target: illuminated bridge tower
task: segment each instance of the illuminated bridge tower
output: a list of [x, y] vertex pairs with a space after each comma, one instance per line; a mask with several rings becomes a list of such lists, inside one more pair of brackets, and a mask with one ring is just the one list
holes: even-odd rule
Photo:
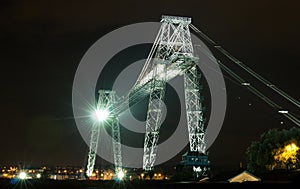
[[[88, 158], [87, 167], [86, 173], [88, 177], [92, 176], [95, 164], [96, 156], [97, 158], [97, 153], [99, 138], [101, 127], [107, 126], [111, 127], [112, 135], [112, 144], [113, 148], [114, 160], [115, 172], [118, 174], [122, 174], [122, 164], [121, 149], [120, 134], [119, 121], [117, 116], [113, 112], [112, 108], [116, 100], [116, 96], [114, 91], [104, 90], [99, 90], [99, 94], [97, 106], [94, 113], [93, 117], [95, 120], [92, 126], [91, 131], [91, 136], [90, 141]], [[120, 177], [123, 175], [117, 175]]]
[[[157, 147], [161, 122], [163, 102], [165, 94], [166, 82], [177, 75], [183, 75], [184, 79], [185, 102], [186, 106], [187, 124], [189, 136], [190, 151], [206, 154], [205, 133], [203, 114], [203, 109], [201, 99], [200, 71], [198, 69], [196, 63], [198, 58], [194, 56], [192, 41], [189, 29], [189, 25], [191, 22], [191, 18], [168, 16], [163, 16], [161, 20], [162, 24], [157, 37], [152, 65], [147, 68], [151, 71], [145, 72], [153, 75], [150, 86], [150, 96], [147, 114], [145, 139], [144, 146], [143, 169], [150, 172], [153, 169], [157, 154]], [[196, 167], [194, 170], [203, 171]]]

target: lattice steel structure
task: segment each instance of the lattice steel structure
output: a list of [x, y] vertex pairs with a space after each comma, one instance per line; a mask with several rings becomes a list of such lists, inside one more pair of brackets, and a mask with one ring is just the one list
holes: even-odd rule
[[[161, 122], [163, 102], [165, 95], [166, 82], [178, 76], [184, 76], [184, 85], [185, 99], [190, 148], [193, 156], [201, 153], [201, 158], [208, 162], [206, 151], [205, 137], [204, 116], [202, 101], [200, 80], [201, 74], [196, 64], [198, 60], [194, 55], [192, 42], [189, 27], [195, 31], [198, 35], [219, 52], [258, 80], [263, 84], [289, 101], [300, 108], [300, 103], [295, 99], [249, 68], [212, 40], [197, 28], [191, 24], [191, 18], [171, 16], [162, 16], [160, 29], [156, 38], [143, 68], [133, 88], [125, 96], [118, 98], [115, 97], [115, 92], [100, 90], [99, 95], [98, 108], [109, 108], [110, 116], [109, 122], [105, 123], [112, 128], [114, 160], [116, 171], [122, 170], [122, 164], [120, 135], [118, 115], [125, 111], [130, 105], [134, 105], [150, 95], [147, 114], [145, 140], [144, 145], [143, 168], [146, 172], [153, 170], [157, 154], [157, 147]], [[297, 116], [286, 110], [272, 100], [267, 97], [253, 86], [230, 69], [219, 60], [215, 62], [215, 60], [209, 52], [201, 50], [205, 55], [216, 63], [237, 82], [238, 82], [273, 108], [298, 126], [300, 126], [300, 121]], [[100, 130], [100, 127], [104, 125], [104, 121], [93, 125], [91, 129], [91, 136], [87, 170], [87, 176], [92, 174], [95, 162]], [[191, 161], [187, 161], [189, 165], [203, 165], [201, 166], [194, 166], [193, 169], [198, 175], [205, 175], [209, 169], [208, 165], [209, 163], [197, 162]]]
[[94, 170], [95, 162], [97, 154], [98, 143], [99, 139], [100, 132], [100, 128], [102, 124], [93, 123], [91, 130], [91, 135], [89, 149], [88, 159], [86, 171], [86, 175], [89, 177], [92, 176], [93, 170]]
[[[204, 128], [203, 115], [200, 90], [200, 73], [196, 66], [196, 61], [199, 59], [193, 55], [193, 47], [189, 27], [191, 20], [190, 18], [169, 16], [163, 16], [161, 21], [162, 23], [156, 44], [153, 45], [157, 47], [152, 64], [152, 69], [148, 73], [152, 73], [152, 79], [150, 87], [150, 96], [146, 124], [146, 130], [144, 146], [143, 169], [148, 171], [153, 169], [157, 152], [157, 145], [159, 137], [159, 131], [161, 123], [162, 111], [162, 107], [164, 98], [166, 82], [168, 77], [172, 76], [172, 74], [168, 74], [167, 70], [171, 73], [175, 73], [175, 76], [183, 74], [184, 76], [184, 83], [186, 107], [188, 131], [189, 132], [190, 150], [205, 153]], [[170, 67], [173, 65], [177, 65], [174, 67]]]
[[[103, 95], [100, 90], [98, 105], [110, 106], [110, 111], [113, 115], [115, 122], [111, 123], [114, 141], [113, 145], [115, 162], [116, 168], [121, 169], [122, 163], [120, 137], [118, 126], [117, 116], [127, 109], [130, 105], [136, 104], [150, 95], [147, 113], [146, 130], [144, 144], [143, 167], [144, 171], [149, 171], [153, 170], [154, 165], [157, 153], [157, 146], [159, 138], [159, 132], [161, 124], [163, 102], [165, 94], [166, 82], [174, 78], [179, 75], [184, 77], [184, 84], [187, 119], [187, 124], [189, 135], [190, 151], [205, 154], [206, 145], [204, 140], [205, 136], [203, 113], [201, 98], [200, 72], [196, 65], [198, 58], [194, 56], [193, 46], [189, 29], [191, 18], [170, 16], [162, 16], [160, 29], [149, 54], [145, 64], [133, 88], [124, 96], [119, 98], [115, 101], [114, 93], [105, 92]], [[94, 126], [92, 129], [89, 158], [89, 163], [88, 170], [92, 170], [95, 160], [95, 156], [99, 132], [98, 126]]]
[[112, 139], [114, 158], [115, 171], [118, 172], [117, 171], [121, 170], [122, 166], [121, 146], [120, 135], [120, 130], [118, 117], [113, 113], [112, 108], [115, 103], [116, 99], [116, 96], [114, 91], [104, 90], [99, 90], [99, 96], [96, 108], [95, 112], [96, 111], [103, 111], [107, 112], [107, 116], [105, 119], [101, 120], [95, 120], [92, 126], [91, 130], [91, 134], [89, 150], [88, 159], [87, 169], [86, 173], [89, 178], [92, 174], [94, 169], [98, 146], [99, 137], [101, 129], [101, 127], [105, 127], [107, 126], [111, 127], [112, 135]]
[[205, 136], [204, 119], [202, 104], [202, 99], [203, 99], [200, 92], [202, 87], [200, 84], [200, 78], [201, 76], [195, 64], [191, 69], [187, 70], [185, 74], [184, 75], [184, 85], [185, 97], [186, 107], [187, 121], [189, 136], [190, 151], [195, 152], [200, 152], [204, 154], [205, 154], [206, 146], [204, 139]]

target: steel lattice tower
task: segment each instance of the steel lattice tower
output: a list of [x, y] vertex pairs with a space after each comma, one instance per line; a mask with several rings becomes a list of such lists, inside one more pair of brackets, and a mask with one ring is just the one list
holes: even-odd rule
[[[195, 152], [199, 152], [205, 154], [206, 145], [204, 139], [205, 135], [203, 113], [200, 90], [201, 89], [200, 80], [200, 74], [195, 62], [199, 59], [193, 55], [193, 47], [189, 27], [192, 19], [183, 17], [163, 16], [161, 21], [162, 23], [157, 42], [157, 48], [152, 65], [153, 65], [152, 74], [153, 74], [150, 87], [150, 96], [146, 124], [146, 130], [144, 146], [143, 169], [147, 171], [152, 170], [155, 162], [161, 122], [163, 102], [165, 93], [166, 82], [168, 77], [167, 66], [170, 73], [175, 72], [180, 68], [183, 70], [186, 109], [188, 130], [189, 134], [190, 151]], [[172, 70], [171, 64], [177, 64]]]
[[99, 111], [105, 111], [110, 112], [107, 118], [104, 120], [97, 121], [92, 125], [90, 142], [88, 158], [87, 170], [86, 173], [89, 178], [92, 174], [94, 169], [97, 152], [99, 138], [101, 127], [107, 126], [111, 127], [112, 135], [112, 139], [114, 159], [115, 170], [116, 172], [122, 169], [122, 164], [121, 149], [120, 134], [119, 121], [117, 116], [116, 115], [112, 113], [112, 108], [115, 103], [116, 97], [115, 93], [114, 91], [104, 90], [99, 90], [99, 94], [97, 106], [96, 110]]

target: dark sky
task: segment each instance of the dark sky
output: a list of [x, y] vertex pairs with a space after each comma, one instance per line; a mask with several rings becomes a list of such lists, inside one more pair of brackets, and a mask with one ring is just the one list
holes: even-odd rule
[[[0, 165], [14, 165], [19, 162], [35, 165], [82, 165], [87, 155], [87, 147], [80, 135], [72, 117], [72, 83], [78, 65], [82, 57], [89, 47], [103, 35], [119, 27], [138, 22], [153, 21], [159, 21], [162, 14], [178, 15], [192, 17], [194, 24], [218, 43], [251, 68], [297, 99], [300, 95], [299, 82], [300, 39], [299, 2], [295, 0], [291, 1], [252, 0], [248, 1], [229, 0], [227, 1], [217, 0], [155, 1], [98, 1], [16, 0], [1, 0], [0, 5], [0, 48], [1, 78], [0, 139], [1, 143], [0, 158]], [[292, 128], [294, 124], [282, 117], [251, 93], [225, 79], [227, 85], [228, 105], [225, 121], [220, 134], [210, 150], [210, 158], [213, 165], [223, 167], [238, 166], [240, 161], [245, 162], [244, 156], [247, 146], [263, 132], [271, 128]], [[295, 108], [270, 91], [264, 89], [266, 94], [297, 113]], [[234, 70], [247, 78], [243, 71], [233, 66]], [[176, 162], [180, 158], [174, 159], [170, 164]], [[228, 66], [233, 65], [225, 60]]]

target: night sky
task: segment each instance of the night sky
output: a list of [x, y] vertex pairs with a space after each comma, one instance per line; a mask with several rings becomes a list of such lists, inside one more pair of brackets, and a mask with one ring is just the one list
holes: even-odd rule
[[[299, 85], [300, 41], [299, 2], [295, 0], [291, 1], [252, 0], [248, 1], [229, 0], [227, 1], [217, 0], [153, 1], [96, 1], [18, 0], [1, 0], [0, 5], [0, 48], [1, 78], [0, 139], [1, 143], [0, 156], [0, 165], [15, 165], [21, 162], [30, 165], [83, 165], [87, 156], [88, 148], [78, 131], [73, 118], [72, 105], [72, 87], [74, 75], [82, 57], [92, 44], [105, 34], [115, 29], [132, 23], [150, 21], [155, 22], [160, 20], [161, 15], [166, 14], [192, 17], [192, 23], [236, 57], [258, 73], [295, 98], [299, 100], [300, 92]], [[245, 152], [251, 141], [258, 140], [260, 134], [272, 128], [284, 128], [289, 129], [295, 125], [280, 115], [262, 101], [243, 88], [225, 79], [228, 97], [228, 105], [225, 121], [220, 134], [209, 151], [211, 163], [217, 167], [238, 167], [240, 161], [245, 163]], [[299, 115], [300, 111], [271, 91], [260, 85], [263, 92], [280, 104]], [[224, 63], [241, 75], [246, 78], [251, 78], [243, 71], [224, 59]], [[181, 158], [178, 156], [166, 164], [173, 166]]]

